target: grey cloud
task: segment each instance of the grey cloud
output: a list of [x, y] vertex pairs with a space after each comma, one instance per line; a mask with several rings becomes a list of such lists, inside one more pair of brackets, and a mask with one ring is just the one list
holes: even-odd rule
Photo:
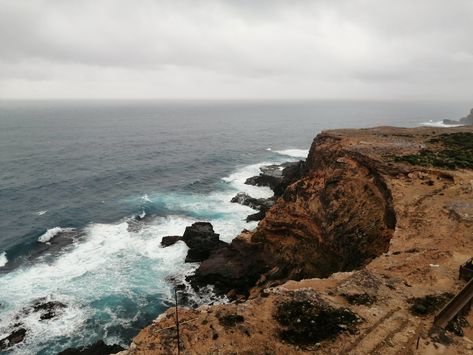
[[[389, 97], [419, 96], [428, 99], [457, 94], [459, 99], [468, 98], [467, 89], [473, 81], [473, 2], [469, 0], [404, 0], [396, 1], [374, 0], [263, 0], [259, 1], [239, 0], [179, 1], [133, 0], [41, 0], [19, 1], [0, 0], [0, 97], [26, 97], [38, 92], [47, 97], [64, 96], [72, 97], [84, 95], [94, 97], [150, 96], [149, 88], [158, 88], [152, 93], [158, 97], [262, 97], [331, 97], [339, 93], [347, 98], [379, 98], [380, 92]], [[433, 84], [438, 86], [430, 94], [426, 88]]]

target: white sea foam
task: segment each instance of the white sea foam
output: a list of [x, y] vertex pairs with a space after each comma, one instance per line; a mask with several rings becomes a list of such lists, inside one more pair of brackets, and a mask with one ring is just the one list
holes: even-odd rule
[[47, 213], [49, 211], [45, 210], [42, 210], [35, 213], [39, 216], [41, 216]]
[[6, 254], [6, 252], [2, 252], [1, 254], [0, 252], [0, 267], [2, 267], [6, 265], [8, 261]]
[[261, 163], [244, 166], [238, 169], [227, 177], [223, 178], [222, 180], [230, 184], [234, 191], [240, 192], [244, 192], [255, 198], [267, 198], [272, 196], [273, 194], [272, 190], [268, 187], [261, 187], [249, 185], [245, 184], [245, 181], [250, 177], [258, 175], [261, 173], [260, 167], [273, 164], [272, 162], [261, 162]]
[[[15, 316], [27, 305], [42, 297], [53, 294], [56, 299], [63, 300], [68, 306], [65, 313], [45, 323], [40, 321], [36, 315], [29, 316], [24, 321], [28, 331], [28, 339], [27, 348], [29, 353], [37, 353], [45, 342], [54, 342], [55, 337], [62, 336], [69, 337], [83, 327], [86, 320], [92, 317], [103, 316], [105, 310], [91, 304], [109, 297], [126, 297], [139, 306], [147, 297], [166, 298], [171, 299], [170, 287], [165, 281], [167, 277], [178, 274], [187, 274], [196, 268], [196, 264], [185, 264], [184, 260], [187, 253], [187, 246], [181, 242], [164, 249], [159, 245], [164, 235], [182, 235], [186, 226], [194, 221], [186, 217], [176, 216], [155, 219], [138, 232], [128, 231], [126, 222], [115, 224], [93, 224], [86, 228], [84, 240], [75, 244], [71, 250], [58, 256], [54, 263], [38, 263], [26, 268], [20, 268], [0, 277], [1, 301], [5, 307], [0, 318], [0, 334], [7, 330]], [[107, 327], [115, 327], [128, 320], [118, 317], [107, 321]], [[21, 345], [14, 353], [21, 354], [27, 350]], [[93, 341], [93, 339], [84, 339], [84, 343]]]
[[148, 194], [145, 194], [141, 197], [142, 201], [147, 202], [152, 202], [149, 197]]
[[69, 231], [73, 229], [68, 228], [54, 227], [55, 228], [48, 229], [44, 234], [39, 237], [37, 241], [39, 242], [46, 243], [48, 242], [61, 232], [65, 231]]
[[445, 121], [434, 121], [430, 120], [430, 121], [422, 123], [420, 124], [424, 126], [435, 127], [440, 127], [444, 128], [453, 127], [457, 127], [464, 126], [461, 124], [447, 124], [443, 122]]
[[296, 158], [307, 158], [309, 151], [310, 150], [304, 149], [285, 149], [287, 150], [282, 150], [274, 151], [274, 152], [279, 154]]

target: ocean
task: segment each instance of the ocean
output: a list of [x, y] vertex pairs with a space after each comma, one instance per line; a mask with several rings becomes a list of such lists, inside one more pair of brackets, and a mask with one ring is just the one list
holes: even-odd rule
[[[253, 229], [257, 222], [244, 222], [253, 209], [229, 202], [232, 197], [242, 191], [256, 197], [270, 197], [270, 188], [244, 185], [246, 178], [258, 174], [260, 166], [305, 158], [314, 136], [324, 129], [388, 125], [412, 127], [425, 123], [433, 125], [445, 118], [457, 119], [469, 111], [468, 103], [413, 102], [288, 101], [0, 101], [0, 339], [7, 335], [13, 324], [20, 322], [27, 331], [24, 341], [9, 351], [14, 354], [55, 354], [64, 348], [84, 345], [103, 339], [108, 343], [129, 344], [133, 336], [172, 303], [173, 278], [181, 280], [198, 266], [184, 263], [187, 247], [181, 242], [167, 248], [160, 248], [161, 237], [168, 235], [182, 235], [186, 226], [196, 221], [210, 221], [223, 240], [229, 242], [243, 229]], [[57, 301], [66, 305], [54, 318], [41, 320], [39, 314], [30, 310], [38, 299]], [[60, 234], [68, 235], [70, 243], [54, 243]], [[208, 302], [210, 295], [194, 296], [197, 303]]]

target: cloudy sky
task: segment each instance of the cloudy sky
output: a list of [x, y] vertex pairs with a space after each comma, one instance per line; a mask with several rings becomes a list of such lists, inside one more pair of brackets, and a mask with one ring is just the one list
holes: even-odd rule
[[473, 0], [461, 0], [208, 0], [0, 0], [0, 98], [270, 98], [471, 100], [473, 91]]

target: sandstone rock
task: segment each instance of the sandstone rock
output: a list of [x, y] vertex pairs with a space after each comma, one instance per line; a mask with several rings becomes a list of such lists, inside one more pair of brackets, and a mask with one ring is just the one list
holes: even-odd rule
[[287, 187], [291, 184], [302, 178], [306, 173], [306, 162], [301, 160], [297, 162], [286, 165], [282, 172], [283, 178], [281, 182], [274, 190], [276, 196], [281, 196], [284, 192]]

